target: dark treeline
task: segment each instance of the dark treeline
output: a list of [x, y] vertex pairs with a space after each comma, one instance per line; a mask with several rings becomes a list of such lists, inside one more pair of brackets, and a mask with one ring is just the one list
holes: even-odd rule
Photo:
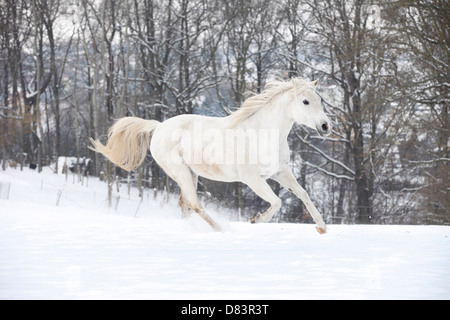
[[[250, 93], [259, 93], [270, 79], [287, 79], [293, 76], [319, 80], [318, 92], [334, 125], [333, 134], [324, 140], [311, 130], [296, 125], [289, 138], [294, 172], [329, 223], [418, 223], [449, 224], [449, 170], [450, 2], [443, 0], [431, 1], [242, 0], [0, 0], [0, 159], [3, 170], [12, 163], [22, 167], [31, 163], [36, 164], [38, 170], [47, 165], [56, 165], [59, 156], [87, 157], [92, 159], [91, 175], [105, 174], [110, 191], [115, 176], [133, 180], [138, 187], [177, 192], [176, 186], [149, 157], [145, 164], [129, 175], [88, 149], [89, 137], [105, 140], [108, 127], [118, 118], [131, 115], [162, 121], [178, 114], [193, 113], [223, 116], [237, 109]], [[228, 184], [201, 179], [199, 189], [205, 200], [228, 207], [246, 217], [268, 206], [241, 183]], [[274, 189], [285, 203], [277, 217], [281, 221], [308, 221], [309, 217], [300, 201], [274, 184]]]

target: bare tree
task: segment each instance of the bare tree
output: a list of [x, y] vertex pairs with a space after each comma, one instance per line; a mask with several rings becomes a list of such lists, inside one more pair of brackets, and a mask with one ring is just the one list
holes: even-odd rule
[[[373, 25], [373, 8], [380, 8], [377, 3], [365, 3], [358, 1], [329, 1], [311, 1], [307, 3], [309, 8], [306, 12], [308, 18], [303, 21], [303, 25], [309, 32], [309, 42], [316, 50], [313, 56], [304, 51], [305, 56], [314, 57], [309, 61], [299, 59], [299, 63], [309, 68], [320, 76], [333, 81], [341, 93], [340, 99], [336, 99], [336, 89], [333, 102], [327, 92], [323, 95], [325, 107], [332, 111], [337, 122], [327, 150], [312, 146], [313, 150], [322, 156], [324, 161], [321, 166], [311, 165], [333, 178], [341, 180], [337, 200], [338, 215], [341, 215], [344, 196], [347, 192], [348, 181], [354, 181], [357, 215], [349, 218], [361, 223], [368, 223], [381, 218], [385, 213], [379, 205], [374, 212], [376, 196], [383, 193], [377, 180], [386, 166], [385, 160], [392, 150], [395, 140], [403, 131], [405, 119], [402, 115], [411, 112], [411, 105], [399, 106], [399, 92], [395, 77], [398, 73], [396, 50], [390, 43], [394, 41], [396, 36], [387, 25], [394, 23], [389, 20]], [[330, 150], [335, 150], [335, 143], [339, 143], [340, 154], [330, 154]]]
[[[425, 221], [442, 223], [450, 221], [449, 173], [450, 151], [449, 140], [450, 128], [449, 124], [450, 52], [450, 23], [448, 18], [450, 14], [450, 4], [446, 1], [413, 1], [405, 0], [393, 4], [387, 7], [391, 19], [395, 19], [399, 22], [393, 27], [402, 35], [396, 44], [408, 51], [414, 67], [409, 70], [409, 77], [401, 83], [405, 96], [415, 107], [415, 113], [412, 124], [415, 133], [410, 135], [409, 142], [411, 150], [406, 156], [408, 166], [414, 169], [413, 175], [424, 176], [426, 184], [414, 188], [422, 198], [421, 210], [427, 213]], [[420, 143], [419, 135], [426, 136], [425, 143]]]
[[[104, 138], [113, 119], [128, 115], [162, 121], [180, 113], [204, 113], [222, 116], [239, 108], [249, 92], [259, 93], [269, 78], [298, 76], [320, 80], [319, 92], [324, 106], [335, 124], [333, 134], [326, 139], [319, 138], [311, 131], [296, 127], [289, 142], [294, 150], [292, 161], [303, 185], [322, 199], [318, 205], [335, 222], [413, 222], [429, 216], [429, 221], [448, 221], [448, 201], [449, 123], [448, 119], [449, 7], [446, 1], [404, 0], [389, 3], [378, 1], [305, 0], [246, 1], [196, 0], [81, 0], [78, 5], [58, 0], [0, 1], [0, 153], [3, 169], [11, 158], [22, 166], [27, 162], [38, 162], [39, 167], [46, 163], [45, 158], [66, 155], [95, 157], [96, 174], [106, 170], [110, 195], [116, 176], [124, 174], [96, 154], [89, 154], [85, 137]], [[145, 186], [173, 191], [175, 186], [150, 157], [150, 162], [129, 175], [141, 189]], [[258, 209], [265, 203], [254, 201], [252, 192], [238, 184], [227, 186], [217, 184], [215, 198], [222, 198], [228, 205], [234, 201], [236, 207]], [[281, 219], [299, 219], [300, 203], [293, 201], [289, 209], [281, 212]], [[74, 18], [73, 29], [60, 36], [61, 22], [67, 18]], [[289, 196], [279, 189], [281, 198]]]

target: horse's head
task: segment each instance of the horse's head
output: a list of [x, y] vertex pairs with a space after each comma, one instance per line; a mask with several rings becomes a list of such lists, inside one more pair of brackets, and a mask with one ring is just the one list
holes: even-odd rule
[[[318, 81], [318, 80], [310, 82], [305, 82], [301, 80], [296, 80], [301, 82], [298, 88], [295, 89], [293, 93], [295, 96], [291, 105], [291, 113], [293, 118], [297, 123], [305, 125], [311, 128], [316, 129], [319, 134], [325, 136], [329, 135], [331, 132], [331, 122], [325, 113], [321, 104], [321, 100], [319, 96], [315, 91]], [[295, 88], [295, 83], [296, 79], [293, 79]]]

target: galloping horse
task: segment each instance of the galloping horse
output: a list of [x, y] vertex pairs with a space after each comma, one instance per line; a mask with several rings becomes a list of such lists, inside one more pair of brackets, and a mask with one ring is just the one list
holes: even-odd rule
[[313, 128], [321, 135], [328, 135], [331, 131], [331, 123], [322, 108], [320, 98], [315, 91], [318, 81], [310, 81], [294, 78], [288, 81], [275, 81], [268, 84], [263, 92], [246, 99], [241, 108], [227, 117], [210, 117], [198, 115], [179, 115], [162, 122], [132, 117], [120, 118], [109, 130], [109, 138], [106, 146], [99, 141], [91, 140], [95, 150], [123, 169], [131, 171], [143, 163], [148, 147], [153, 157], [160, 167], [179, 185], [181, 192], [179, 204], [185, 217], [189, 217], [189, 209], [193, 209], [215, 230], [220, 231], [220, 227], [203, 209], [197, 195], [197, 181], [199, 175], [212, 180], [229, 182], [240, 181], [246, 184], [260, 197], [270, 203], [270, 208], [262, 214], [256, 213], [251, 220], [252, 223], [268, 222], [281, 207], [281, 199], [276, 196], [266, 180], [271, 177], [302, 200], [316, 224], [317, 231], [322, 234], [326, 232], [326, 226], [320, 214], [306, 192], [298, 183], [289, 166], [290, 151], [287, 140], [288, 135], [295, 122]]

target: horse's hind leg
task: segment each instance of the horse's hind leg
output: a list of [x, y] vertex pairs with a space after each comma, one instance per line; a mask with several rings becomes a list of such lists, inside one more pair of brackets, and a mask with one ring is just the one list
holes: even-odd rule
[[192, 209], [196, 212], [216, 231], [220, 231], [221, 229], [220, 225], [215, 222], [203, 209], [197, 195], [197, 176], [193, 176], [189, 167], [185, 165], [180, 165], [177, 169], [176, 173], [173, 177], [180, 187], [181, 191], [181, 195], [179, 203], [182, 209], [184, 215], [188, 214], [188, 208]]
[[190, 209], [187, 203], [184, 199], [182, 194], [181, 193], [179, 201], [179, 205], [182, 211], [184, 218], [186, 218], [186, 219], [190, 217], [190, 213], [189, 211]]
[[[190, 208], [187, 201], [184, 198], [182, 193], [180, 194], [179, 205], [182, 211], [184, 218], [188, 219], [191, 215]], [[192, 173], [193, 182], [195, 190], [197, 190], [198, 178], [198, 177], [196, 174]]]

